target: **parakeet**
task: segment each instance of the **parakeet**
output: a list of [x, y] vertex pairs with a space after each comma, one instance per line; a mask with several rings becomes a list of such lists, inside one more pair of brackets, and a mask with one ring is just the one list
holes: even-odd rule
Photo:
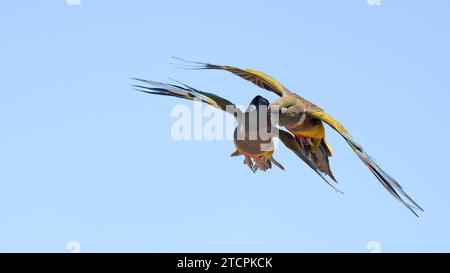
[[[230, 156], [236, 156], [243, 155], [245, 164], [254, 172], [261, 170], [265, 171], [271, 168], [272, 163], [278, 167], [284, 170], [283, 166], [273, 158], [274, 149], [273, 136], [277, 136], [283, 143], [287, 147], [293, 152], [312, 169], [329, 185], [339, 192], [340, 192], [320, 171], [313, 161], [309, 159], [291, 133], [277, 128], [272, 125], [270, 112], [266, 111], [269, 104], [268, 100], [260, 96], [256, 96], [251, 102], [244, 113], [231, 102], [215, 94], [201, 91], [181, 83], [183, 86], [158, 82], [136, 78], [133, 79], [148, 85], [132, 85], [136, 90], [155, 95], [169, 96], [191, 100], [197, 100], [222, 110], [234, 116], [237, 121], [237, 126], [235, 130], [233, 139], [236, 150]], [[269, 137], [264, 137], [259, 133], [265, 131], [269, 132]], [[259, 115], [263, 115], [265, 114], [261, 120]], [[260, 110], [265, 107], [265, 111]], [[249, 136], [253, 133], [253, 138]], [[266, 122], [260, 122], [265, 119]], [[251, 124], [252, 121], [257, 124]], [[257, 118], [252, 119], [252, 116]]]
[[383, 186], [397, 199], [407, 207], [414, 215], [418, 216], [416, 210], [423, 210], [403, 189], [401, 185], [378, 165], [372, 157], [367, 154], [360, 144], [357, 143], [344, 126], [327, 113], [320, 107], [289, 90], [274, 78], [262, 72], [252, 69], [242, 69], [230, 66], [188, 61], [179, 58], [175, 58], [188, 65], [181, 65], [182, 68], [193, 69], [200, 69], [223, 70], [228, 71], [262, 88], [277, 94], [280, 98], [270, 103], [270, 107], [279, 113], [279, 124], [285, 127], [294, 135], [297, 142], [305, 151], [319, 169], [334, 179], [334, 177], [329, 166], [328, 157], [332, 156], [332, 150], [325, 138], [325, 129], [323, 123], [327, 124], [341, 135], [360, 159], [369, 169]]

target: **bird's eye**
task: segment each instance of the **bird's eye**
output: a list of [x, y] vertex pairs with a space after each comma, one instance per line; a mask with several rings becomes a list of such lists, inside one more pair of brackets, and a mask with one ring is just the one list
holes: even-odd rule
[[283, 114], [287, 111], [287, 107], [282, 107], [281, 110], [282, 115]]

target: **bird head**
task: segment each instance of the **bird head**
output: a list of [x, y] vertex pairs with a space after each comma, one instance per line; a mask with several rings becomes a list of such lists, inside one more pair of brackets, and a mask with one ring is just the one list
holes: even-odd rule
[[250, 103], [247, 109], [247, 111], [251, 111], [254, 109], [259, 110], [263, 107], [269, 107], [270, 104], [268, 100], [263, 97], [258, 95], [259, 96], [254, 97]]
[[[270, 112], [269, 112], [268, 108], [270, 104], [268, 100], [261, 96], [255, 96], [248, 106], [243, 117], [245, 119], [238, 119], [238, 127], [245, 132], [252, 131], [258, 132], [258, 133], [262, 134], [266, 132], [271, 135], [272, 129], [272, 125]], [[266, 136], [262, 137], [265, 138]]]
[[[278, 124], [282, 126], [289, 127], [297, 123], [300, 115], [301, 115], [302, 111], [298, 105], [295, 100], [288, 98], [281, 98], [274, 101], [270, 104], [269, 108], [272, 115], [278, 115]], [[277, 120], [274, 117], [273, 120]]]

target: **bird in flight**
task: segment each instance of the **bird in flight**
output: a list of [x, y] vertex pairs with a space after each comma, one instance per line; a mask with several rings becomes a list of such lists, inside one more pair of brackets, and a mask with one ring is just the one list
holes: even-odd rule
[[222, 70], [230, 72], [246, 80], [251, 82], [259, 87], [272, 92], [281, 97], [269, 104], [272, 111], [276, 111], [279, 115], [279, 125], [284, 127], [293, 135], [296, 142], [305, 152], [306, 156], [312, 160], [319, 170], [334, 179], [333, 173], [331, 171], [328, 158], [332, 155], [332, 150], [325, 138], [325, 132], [324, 123], [331, 127], [341, 135], [358, 157], [369, 169], [386, 190], [409, 209], [414, 215], [418, 216], [417, 210], [423, 210], [403, 189], [401, 185], [391, 176], [385, 171], [380, 166], [372, 157], [368, 155], [360, 144], [356, 142], [345, 127], [320, 107], [291, 91], [274, 78], [260, 71], [252, 69], [243, 69], [231, 66], [188, 61], [180, 58], [174, 57], [182, 63], [176, 65], [181, 68], [197, 70]]
[[[164, 83], [137, 78], [132, 78], [141, 83], [132, 86], [137, 90], [148, 94], [175, 97], [205, 103], [224, 111], [234, 116], [238, 122], [234, 132], [233, 137], [235, 150], [230, 156], [244, 156], [244, 164], [248, 166], [253, 172], [260, 170], [265, 171], [271, 168], [273, 164], [283, 170], [285, 168], [272, 156], [275, 150], [273, 142], [273, 137], [277, 137], [281, 140], [283, 144], [295, 154], [324, 180], [329, 185], [338, 192], [343, 193], [335, 187], [320, 170], [316, 164], [305, 154], [302, 148], [291, 133], [273, 126], [271, 120], [271, 114], [267, 109], [269, 105], [269, 101], [261, 96], [256, 96], [251, 102], [244, 113], [234, 104], [228, 100], [212, 93], [204, 92], [179, 82], [179, 85]], [[265, 131], [268, 132], [268, 137], [260, 133]], [[259, 119], [259, 115], [266, 115], [266, 118]], [[251, 121], [255, 122], [257, 126], [252, 126]], [[252, 131], [256, 129], [256, 133]], [[252, 138], [250, 135], [254, 133]]]

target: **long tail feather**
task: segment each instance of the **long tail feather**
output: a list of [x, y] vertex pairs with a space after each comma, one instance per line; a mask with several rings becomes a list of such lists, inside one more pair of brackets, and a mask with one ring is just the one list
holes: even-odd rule
[[343, 193], [342, 191], [341, 191], [333, 185], [333, 183], [328, 180], [325, 173], [322, 172], [318, 167], [310, 158], [305, 152], [299, 143], [298, 143], [293, 135], [285, 130], [279, 129], [278, 132], [278, 138], [282, 141], [285, 146], [293, 152], [305, 163], [313, 170], [331, 187], [337, 192], [344, 194]]
[[[320, 171], [320, 170], [301, 150], [298, 150], [296, 153], [304, 162], [320, 176], [325, 182], [337, 192], [344, 194], [344, 192], [343, 192], [333, 185], [327, 178], [324, 173]], [[333, 177], [332, 179], [336, 182], [337, 182]]]

